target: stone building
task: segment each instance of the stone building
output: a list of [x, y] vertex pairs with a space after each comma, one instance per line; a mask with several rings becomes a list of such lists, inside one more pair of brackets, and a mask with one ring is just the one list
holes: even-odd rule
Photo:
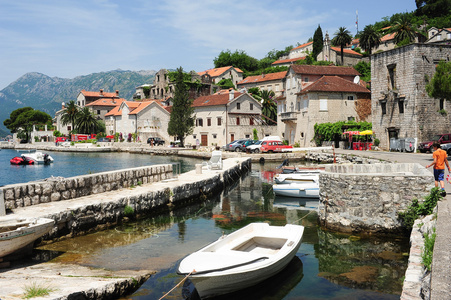
[[314, 129], [314, 124], [319, 123], [346, 121], [352, 119], [356, 119], [357, 115], [356, 108], [356, 101], [359, 99], [370, 99], [370, 91], [360, 84], [355, 84], [359, 74], [354, 68], [350, 67], [323, 66], [301, 65], [292, 65], [285, 76], [284, 95], [277, 98], [278, 110], [278, 122], [277, 129], [278, 135], [291, 144], [299, 143], [300, 147], [307, 147], [313, 145]]
[[440, 60], [449, 61], [451, 54], [451, 45], [421, 44], [416, 43], [371, 55], [372, 91], [371, 89], [373, 131], [380, 142], [380, 147], [387, 149], [390, 147], [390, 138], [417, 138], [419, 142], [429, 140], [433, 135], [450, 132], [451, 117], [447, 112], [450, 108], [449, 102], [442, 99], [434, 99], [428, 96], [425, 87], [429, 79], [433, 77], [436, 66]]
[[187, 136], [185, 140], [186, 144], [196, 145], [198, 143], [203, 146], [209, 146], [213, 145], [222, 146], [234, 140], [244, 138], [253, 138], [253, 128], [257, 129], [259, 138], [275, 134], [276, 130], [276, 126], [268, 126], [262, 114], [262, 106], [260, 102], [253, 98], [250, 94], [237, 92], [232, 89], [228, 91], [222, 91], [212, 95], [200, 97], [194, 100], [193, 105], [195, 110], [196, 120], [195, 126], [192, 135]]
[[[329, 61], [336, 65], [342, 65], [341, 58], [341, 48], [332, 46], [329, 37], [328, 33], [326, 33], [323, 43], [324, 43], [322, 51], [318, 54], [317, 59], [319, 61]], [[351, 49], [343, 48], [343, 66], [354, 66], [363, 59], [363, 55]]]
[[261, 90], [266, 90], [274, 92], [276, 97], [281, 96], [283, 92], [283, 81], [287, 72], [285, 71], [279, 72], [259, 75], [255, 76], [249, 76], [242, 80], [243, 81], [238, 82], [237, 86], [239, 90], [245, 89], [246, 91], [253, 87], [257, 87]]
[[88, 104], [98, 100], [100, 99], [104, 99], [108, 98], [113, 99], [119, 99], [119, 91], [117, 90], [113, 93], [106, 92], [102, 89], [101, 88], [99, 92], [91, 91], [87, 91], [83, 89], [78, 95], [77, 98], [76, 102], [78, 106], [82, 108]]
[[236, 68], [232, 66], [225, 66], [227, 67], [223, 67], [206, 70], [207, 71], [198, 72], [198, 75], [202, 77], [203, 79], [207, 75], [211, 78], [211, 82], [212, 84], [216, 84], [223, 79], [230, 79], [233, 83], [235, 85], [235, 89], [237, 87], [237, 83], [243, 80], [243, 71], [238, 68]]
[[428, 30], [428, 38], [426, 42], [427, 43], [436, 43], [447, 44], [451, 43], [451, 28], [438, 29], [435, 27], [433, 27]]

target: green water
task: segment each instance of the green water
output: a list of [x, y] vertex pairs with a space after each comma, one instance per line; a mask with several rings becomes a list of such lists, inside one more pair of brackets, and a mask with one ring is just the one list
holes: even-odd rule
[[[177, 265], [182, 258], [205, 245], [215, 240], [223, 233], [229, 233], [252, 222], [267, 222], [273, 225], [283, 225], [287, 223], [300, 224], [305, 227], [303, 242], [295, 258], [283, 272], [256, 287], [223, 297], [225, 299], [399, 299], [407, 263], [409, 246], [407, 238], [361, 238], [354, 236], [336, 234], [321, 230], [317, 223], [317, 200], [300, 201], [287, 198], [274, 198], [270, 183], [275, 165], [263, 165], [253, 164], [252, 172], [222, 194], [201, 204], [194, 205], [108, 230], [48, 245], [40, 249], [52, 250], [59, 254], [52, 260], [64, 263], [76, 263], [86, 266], [116, 270], [135, 270], [142, 269], [158, 271], [139, 290], [123, 299], [158, 299], [175, 286], [183, 277], [175, 274]], [[187, 281], [184, 285], [175, 290], [164, 299], [195, 299], [192, 285]]]

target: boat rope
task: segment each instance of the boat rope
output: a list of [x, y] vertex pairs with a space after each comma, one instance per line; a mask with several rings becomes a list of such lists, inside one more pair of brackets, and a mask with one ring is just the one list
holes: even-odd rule
[[310, 213], [315, 212], [315, 210], [311, 210], [311, 211], [301, 218], [294, 222], [292, 223], [297, 223], [307, 217]]
[[169, 291], [164, 295], [160, 298], [158, 299], [160, 300], [164, 298], [168, 295], [175, 289], [181, 285], [191, 274], [197, 272], [193, 269], [190, 273], [185, 276], [182, 280]]

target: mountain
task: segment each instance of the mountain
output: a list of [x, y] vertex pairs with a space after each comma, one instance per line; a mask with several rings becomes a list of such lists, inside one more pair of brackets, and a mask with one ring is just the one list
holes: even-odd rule
[[151, 70], [147, 71], [135, 71], [113, 70], [114, 71], [103, 72], [67, 79], [55, 77], [50, 77], [40, 73], [32, 72], [24, 75], [0, 91], [0, 128], [0, 136], [5, 136], [9, 131], [3, 124], [4, 120], [9, 118], [11, 112], [19, 108], [29, 106], [35, 109], [43, 111], [49, 114], [53, 117], [58, 110], [61, 109], [61, 103], [76, 99], [80, 91], [84, 89], [88, 91], [98, 91], [102, 89], [106, 92], [114, 92], [119, 89], [119, 96], [124, 99], [131, 100], [137, 86], [153, 83], [156, 71]]

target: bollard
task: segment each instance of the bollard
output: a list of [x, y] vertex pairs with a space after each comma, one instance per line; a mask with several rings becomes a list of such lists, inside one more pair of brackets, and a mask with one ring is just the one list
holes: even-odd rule
[[197, 164], [195, 165], [196, 169], [196, 174], [202, 174], [202, 164]]

